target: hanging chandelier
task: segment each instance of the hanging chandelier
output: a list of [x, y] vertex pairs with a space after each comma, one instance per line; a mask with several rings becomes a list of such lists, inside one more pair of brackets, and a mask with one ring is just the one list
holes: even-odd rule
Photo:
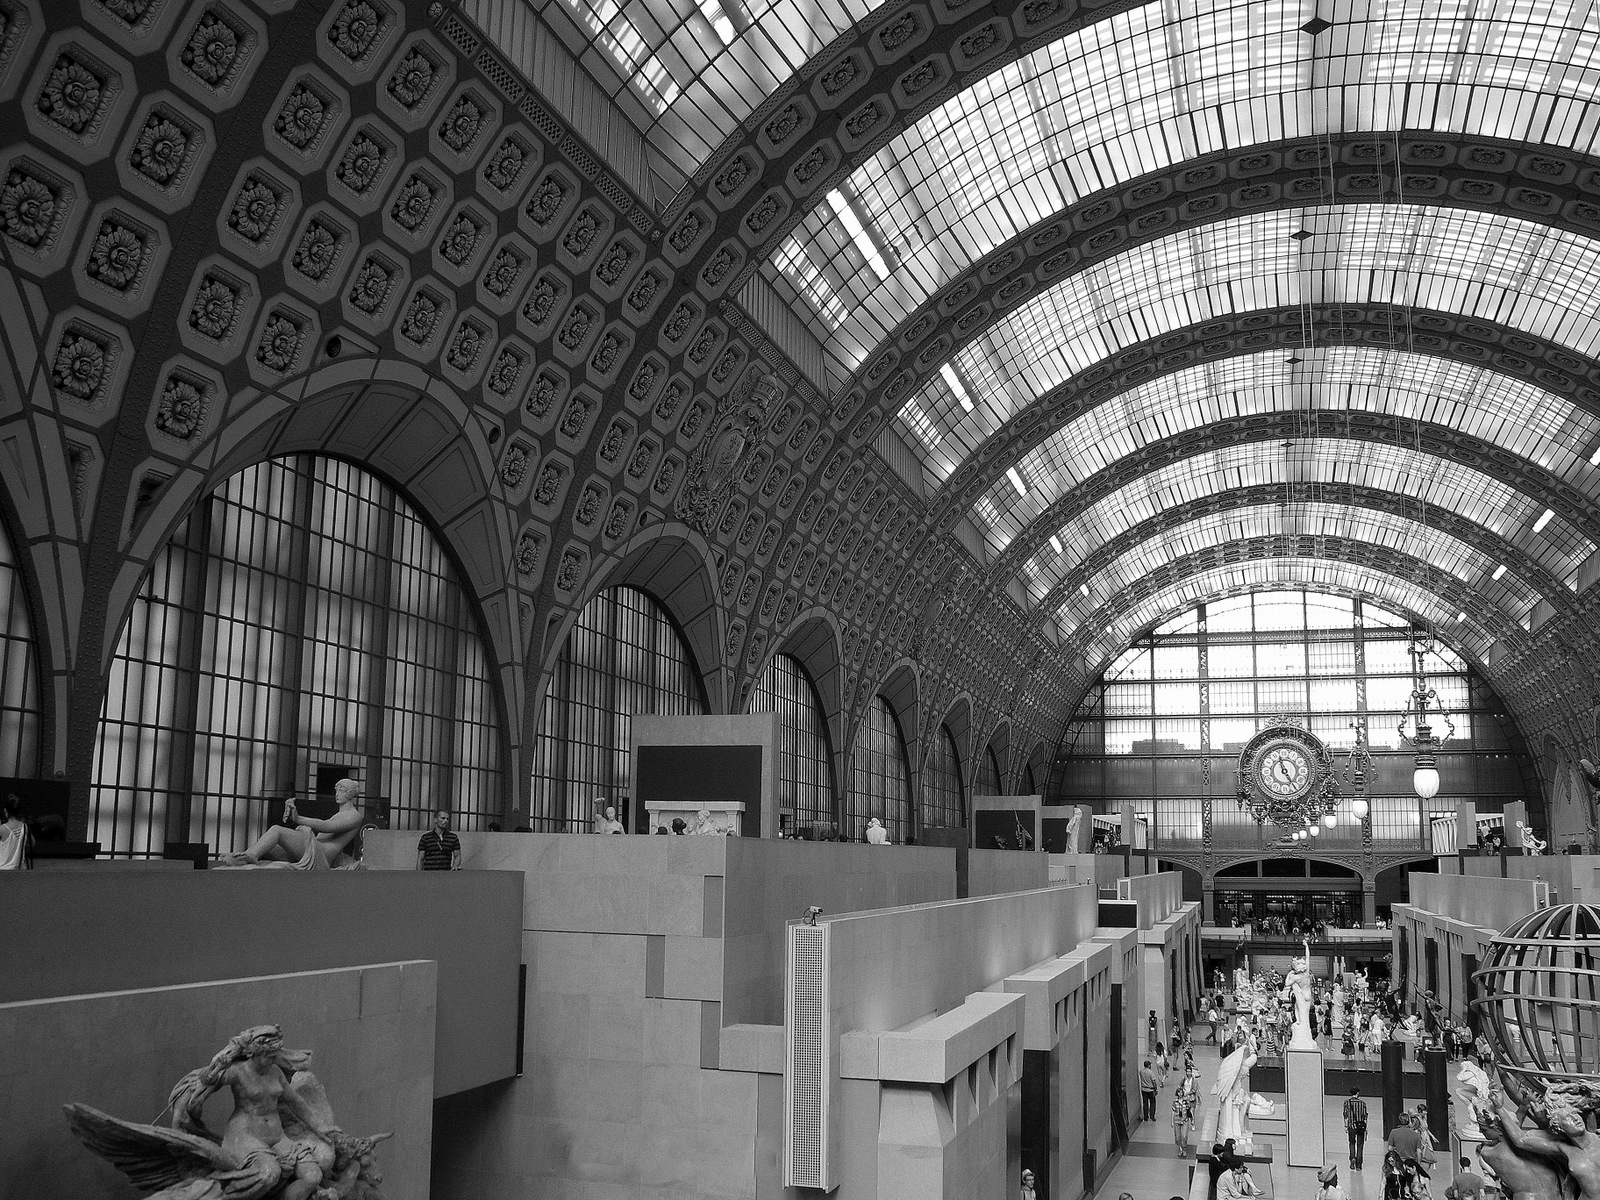
[[1354, 740], [1341, 773], [1345, 783], [1350, 787], [1353, 797], [1351, 805], [1352, 814], [1359, 820], [1365, 820], [1370, 812], [1369, 792], [1376, 773], [1376, 768], [1367, 740], [1366, 717], [1358, 717], [1350, 726], [1354, 734]]
[[[1438, 793], [1440, 785], [1436, 754], [1456, 732], [1450, 715], [1439, 701], [1436, 691], [1428, 686], [1423, 665], [1426, 654], [1437, 651], [1433, 638], [1425, 629], [1413, 628], [1408, 652], [1412, 660], [1412, 687], [1407, 709], [1396, 728], [1401, 744], [1413, 747], [1415, 751], [1413, 785], [1416, 795], [1423, 800], [1432, 800]], [[1436, 736], [1430, 723], [1430, 711], [1444, 721], [1446, 732], [1443, 737]], [[1409, 721], [1412, 732], [1406, 732]]]

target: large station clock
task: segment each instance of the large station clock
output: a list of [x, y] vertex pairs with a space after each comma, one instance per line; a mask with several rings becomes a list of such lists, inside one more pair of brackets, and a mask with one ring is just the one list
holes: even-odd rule
[[1253, 737], [1241, 752], [1238, 767], [1238, 803], [1258, 821], [1298, 826], [1319, 819], [1329, 807], [1333, 792], [1333, 766], [1331, 753], [1317, 735], [1281, 716]]

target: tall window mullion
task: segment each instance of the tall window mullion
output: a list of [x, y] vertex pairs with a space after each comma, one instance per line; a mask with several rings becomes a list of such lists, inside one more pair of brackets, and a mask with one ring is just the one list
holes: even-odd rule
[[620, 586], [601, 593], [588, 602], [571, 628], [548, 685], [539, 722], [532, 782], [537, 828], [578, 833], [589, 828], [595, 797], [604, 796], [639, 829], [642, 815], [628, 803], [631, 790], [631, 723], [635, 714], [703, 714], [706, 702], [686, 644], [668, 615], [650, 596], [636, 589]]
[[[261, 830], [267, 794], [311, 784], [310, 765], [318, 760], [365, 763], [365, 793], [377, 796], [398, 778], [411, 788], [393, 823], [402, 828], [437, 801], [451, 804], [469, 829], [504, 803], [499, 785], [500, 715], [492, 704], [487, 660], [467, 617], [464, 594], [438, 543], [391, 489], [351, 464], [304, 455], [258, 464], [229, 479], [203, 502], [153, 564], [117, 646], [99, 728], [90, 828], [116, 855], [154, 855], [177, 828], [223, 852], [241, 849]], [[484, 702], [471, 711], [451, 705], [465, 663], [472, 664], [470, 683]], [[458, 727], [461, 736], [411, 737], [419, 715]], [[390, 642], [385, 624], [415, 631], [409, 641]], [[476, 748], [471, 772], [453, 771], [468, 746]], [[402, 553], [394, 531], [402, 523], [413, 535]], [[425, 576], [401, 577], [405, 570], [424, 564]], [[195, 797], [186, 821], [181, 798]]]

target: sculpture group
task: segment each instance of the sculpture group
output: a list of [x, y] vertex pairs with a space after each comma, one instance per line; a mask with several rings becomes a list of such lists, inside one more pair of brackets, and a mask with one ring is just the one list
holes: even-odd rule
[[[391, 1134], [362, 1137], [347, 1135], [335, 1122], [324, 1089], [308, 1068], [311, 1053], [286, 1049], [277, 1025], [250, 1027], [231, 1039], [206, 1065], [184, 1075], [169, 1095], [170, 1126], [123, 1121], [84, 1104], [68, 1104], [64, 1110], [75, 1135], [92, 1151], [114, 1165], [153, 1200], [383, 1200], [373, 1148]], [[220, 1136], [206, 1126], [202, 1113], [209, 1098], [225, 1089], [231, 1093], [233, 1109]]]

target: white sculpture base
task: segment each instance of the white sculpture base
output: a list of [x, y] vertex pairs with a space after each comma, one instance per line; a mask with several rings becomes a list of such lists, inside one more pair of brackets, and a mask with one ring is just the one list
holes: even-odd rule
[[1296, 1167], [1321, 1167], [1326, 1164], [1324, 1124], [1324, 1092], [1323, 1055], [1316, 1049], [1296, 1049], [1291, 1046], [1284, 1054], [1285, 1085], [1287, 1096], [1287, 1136], [1289, 1165]]
[[646, 806], [650, 834], [654, 834], [657, 829], [664, 828], [670, 833], [672, 821], [677, 817], [683, 820], [689, 833], [695, 833], [699, 812], [703, 809], [708, 810], [719, 834], [739, 837], [745, 805], [740, 802], [718, 801], [647, 801]]

